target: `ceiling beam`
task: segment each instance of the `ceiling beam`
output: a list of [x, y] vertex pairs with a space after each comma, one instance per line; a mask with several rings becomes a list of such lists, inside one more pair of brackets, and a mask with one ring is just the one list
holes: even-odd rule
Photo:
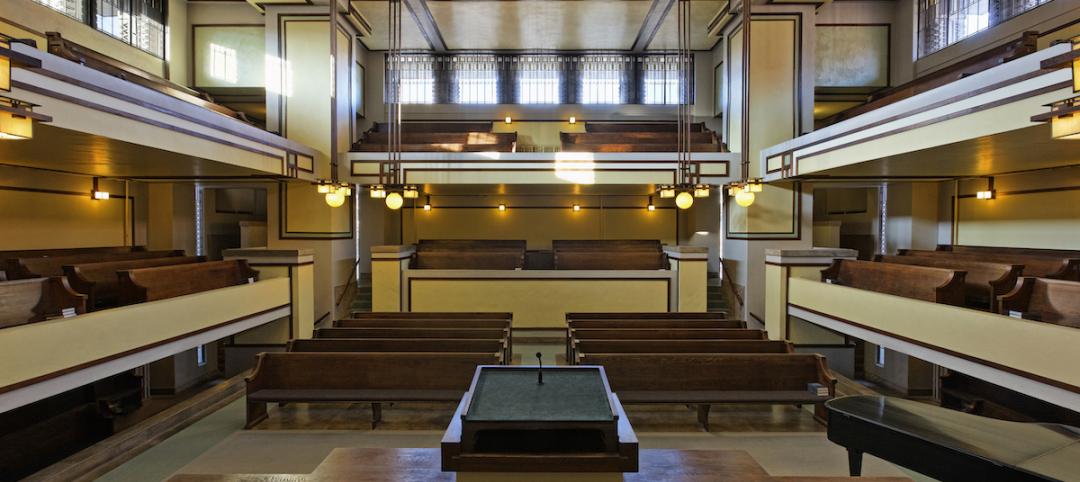
[[631, 49], [634, 52], [644, 52], [659, 30], [665, 18], [677, 0], [653, 0], [650, 9], [645, 18]]
[[446, 52], [447, 48], [446, 44], [425, 0], [403, 0], [406, 6], [418, 25], [419, 29], [432, 50], [436, 52]]

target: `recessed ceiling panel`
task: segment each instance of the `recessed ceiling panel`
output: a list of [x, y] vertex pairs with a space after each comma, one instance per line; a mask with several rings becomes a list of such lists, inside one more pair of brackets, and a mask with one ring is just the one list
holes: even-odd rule
[[[372, 31], [371, 35], [360, 39], [369, 50], [387, 50], [389, 46], [389, 16], [388, 1], [355, 1], [351, 3], [370, 24]], [[402, 7], [402, 48], [412, 50], [428, 50], [430, 46], [423, 36], [413, 16], [403, 2]]]
[[463, 1], [429, 0], [427, 4], [450, 50], [524, 50], [539, 49], [562, 50], [630, 50], [652, 4], [650, 0], [608, 1], [603, 0], [585, 1], [541, 1], [533, 0], [511, 1]]
[[[708, 24], [727, 2], [723, 1], [692, 1], [691, 6], [691, 18], [690, 22], [691, 46], [692, 50], [708, 50], [712, 48], [719, 38], [708, 36]], [[648, 46], [648, 50], [677, 50], [678, 44], [677, 3], [668, 13], [652, 41]]]

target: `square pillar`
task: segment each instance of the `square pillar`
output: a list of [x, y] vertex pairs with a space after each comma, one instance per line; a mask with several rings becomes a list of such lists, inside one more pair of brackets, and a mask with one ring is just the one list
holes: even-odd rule
[[415, 251], [415, 245], [384, 245], [372, 247], [371, 269], [372, 277], [372, 312], [398, 312], [403, 311], [402, 296], [403, 291], [402, 283], [404, 271], [408, 269], [411, 258]]
[[675, 273], [677, 300], [676, 312], [707, 312], [708, 300], [708, 290], [707, 286], [708, 272], [708, 248], [700, 246], [664, 246], [664, 252], [668, 256], [672, 269]]
[[765, 327], [771, 340], [787, 340], [789, 336], [788, 327], [788, 280], [792, 277], [820, 280], [820, 271], [831, 265], [835, 259], [857, 259], [857, 251], [843, 248], [813, 248], [809, 249], [766, 249], [765, 254], [765, 280], [766, 284], [765, 295]]
[[314, 279], [314, 251], [309, 249], [238, 248], [223, 250], [223, 259], [246, 259], [251, 267], [259, 272], [260, 279], [286, 277], [290, 279], [291, 313], [289, 317], [236, 336], [237, 343], [256, 344], [283, 344], [290, 339], [312, 338], [315, 320]]

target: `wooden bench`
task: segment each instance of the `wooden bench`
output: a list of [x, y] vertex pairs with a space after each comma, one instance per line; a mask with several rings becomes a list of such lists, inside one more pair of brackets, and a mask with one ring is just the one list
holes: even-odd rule
[[511, 320], [495, 319], [472, 319], [462, 318], [446, 319], [434, 318], [406, 319], [402, 318], [396, 319], [365, 318], [361, 319], [351, 319], [347, 318], [335, 320], [332, 326], [340, 328], [504, 328], [509, 329], [511, 325]]
[[125, 305], [170, 298], [257, 281], [258, 271], [251, 269], [245, 260], [230, 260], [136, 269], [119, 271], [120, 283], [120, 304]]
[[[836, 380], [828, 370], [825, 359], [818, 354], [786, 353], [729, 353], [725, 354], [599, 354], [587, 355], [584, 359], [588, 365], [603, 365], [612, 389], [624, 404], [698, 404], [698, 420], [708, 431], [708, 417], [710, 405], [720, 403], [821, 404], [834, 396]], [[825, 397], [810, 391], [810, 384], [818, 384], [829, 391]]]
[[410, 262], [411, 267], [419, 269], [523, 269], [525, 264], [526, 240], [489, 240], [443, 239], [429, 240], [425, 239], [417, 242], [417, 249]]
[[172, 257], [86, 263], [63, 266], [63, 270], [68, 281], [75, 291], [88, 296], [87, 304], [90, 311], [119, 305], [119, 280], [118, 271], [150, 267], [179, 265], [197, 263], [206, 261], [205, 256], [170, 256]]
[[646, 328], [568, 328], [567, 360], [573, 360], [577, 350], [576, 346], [579, 341], [586, 340], [765, 340], [769, 338], [764, 330], [731, 328], [678, 329]]
[[723, 320], [727, 319], [727, 314], [723, 312], [569, 312], [565, 315], [567, 321], [576, 320], [604, 319], [627, 320], [648, 320], [652, 319], [673, 320]]
[[73, 309], [76, 314], [86, 313], [86, 296], [75, 292], [63, 277], [50, 277], [0, 282], [0, 328], [14, 326], [43, 321], [49, 318], [60, 317], [64, 309]]
[[[660, 121], [656, 122], [588, 122], [585, 124], [586, 132], [595, 133], [620, 132], [677, 132], [678, 126], [677, 122], [671, 122]], [[705, 130], [704, 123], [693, 123], [689, 126], [691, 132], [701, 132]]]
[[353, 311], [350, 315], [352, 319], [455, 319], [493, 319], [512, 320], [513, 314], [509, 312], [369, 312]]
[[1076, 256], [1048, 254], [1022, 253], [1010, 251], [963, 252], [903, 249], [897, 252], [903, 256], [933, 257], [938, 258], [993, 263], [1023, 265], [1023, 275], [1043, 278], [1062, 279], [1076, 281], [1080, 280], [1080, 256]]
[[1008, 315], [1012, 312], [1020, 313], [1023, 318], [1075, 328], [1080, 328], [1080, 282], [1028, 277], [1022, 277], [1013, 291], [998, 297], [998, 313]]
[[648, 270], [671, 269], [660, 240], [554, 240], [552, 244], [555, 269], [566, 270], [620, 270], [635, 269]]
[[55, 256], [10, 258], [4, 260], [4, 271], [9, 279], [23, 279], [54, 276], [64, 276], [63, 266], [77, 264], [140, 259], [160, 258], [185, 255], [182, 250], [165, 250], [161, 251], [100, 252], [96, 252]]
[[268, 417], [266, 403], [372, 402], [373, 413], [372, 428], [381, 420], [381, 402], [459, 402], [470, 384], [477, 366], [498, 364], [500, 360], [493, 354], [455, 353], [262, 353], [258, 355], [253, 373], [246, 380], [246, 428], [250, 428]]
[[[560, 133], [560, 139], [565, 145], [594, 144], [628, 144], [632, 143], [653, 144], [677, 144], [679, 132], [638, 131], [640, 132], [598, 132], [572, 133], [564, 132]], [[701, 131], [699, 132], [691, 132], [690, 139], [692, 144], [711, 144], [715, 138], [711, 131]]]
[[746, 328], [746, 322], [742, 320], [721, 319], [717, 320], [703, 319], [574, 319], [567, 321], [568, 327], [585, 329], [592, 328], [604, 328], [627, 329], [640, 328], [671, 329], [675, 328], [682, 329], [735, 328]]
[[500, 340], [504, 342], [506, 349], [504, 355], [507, 360], [511, 358], [513, 351], [511, 332], [510, 328], [431, 328], [419, 327], [403, 328], [399, 327], [385, 328], [361, 328], [334, 327], [330, 328], [318, 328], [314, 330], [313, 338], [329, 338], [380, 339], [477, 339]]
[[578, 340], [575, 364], [590, 364], [589, 354], [618, 353], [699, 353], [703, 354], [720, 353], [794, 353], [793, 347], [790, 342], [779, 340]]
[[60, 256], [91, 253], [123, 253], [146, 250], [144, 246], [106, 246], [104, 247], [55, 248], [43, 249], [15, 250], [0, 251], [0, 259]]
[[[402, 123], [402, 131], [408, 133], [444, 133], [491, 132], [494, 124], [490, 121], [477, 121], [463, 122], [451, 121], [443, 122], [407, 121]], [[391, 126], [387, 123], [375, 123], [368, 132], [377, 133], [384, 133], [389, 132]]]
[[[566, 152], [674, 152], [678, 150], [678, 145], [675, 143], [666, 144], [660, 143], [646, 144], [630, 143], [620, 143], [618, 144], [572, 144], [564, 145], [562, 150]], [[723, 145], [719, 144], [702, 144], [691, 144], [690, 149], [691, 152], [723, 152]]]
[[900, 256], [876, 255], [874, 260], [879, 262], [923, 266], [965, 271], [965, 302], [967, 306], [990, 310], [996, 309], [995, 303], [996, 297], [1007, 293], [1015, 287], [1018, 278], [1023, 269], [1023, 265], [979, 262], [959, 259], [913, 256]]
[[831, 266], [821, 272], [821, 280], [825, 282], [914, 299], [960, 306], [964, 305], [964, 286], [965, 272], [930, 267], [846, 260], [835, 260]]
[[488, 339], [409, 339], [395, 338], [383, 339], [317, 338], [315, 339], [298, 339], [290, 340], [285, 347], [287, 352], [420, 352], [438, 353], [445, 352], [495, 354], [505, 364], [509, 364], [509, 360], [503, 358], [507, 348], [504, 340]]

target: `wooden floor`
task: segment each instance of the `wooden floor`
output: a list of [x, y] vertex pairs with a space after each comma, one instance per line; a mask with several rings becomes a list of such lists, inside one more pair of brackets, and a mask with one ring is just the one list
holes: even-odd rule
[[[373, 482], [378, 481], [417, 482], [452, 481], [456, 479], [455, 473], [441, 472], [440, 449], [424, 449], [340, 448], [335, 450], [310, 474], [244, 474], [198, 475], [180, 474], [170, 478], [170, 482], [252, 481], [277, 482], [294, 481], [298, 482], [333, 481]], [[691, 482], [720, 481], [765, 482], [769, 481], [802, 482], [858, 481], [863, 482], [910, 482], [907, 478], [843, 477], [771, 477], [746, 451], [732, 450], [719, 451], [646, 449], [640, 451], [640, 470], [636, 473], [626, 473], [623, 480], [629, 482], [646, 481]], [[568, 477], [563, 479], [569, 482], [574, 479]]]

